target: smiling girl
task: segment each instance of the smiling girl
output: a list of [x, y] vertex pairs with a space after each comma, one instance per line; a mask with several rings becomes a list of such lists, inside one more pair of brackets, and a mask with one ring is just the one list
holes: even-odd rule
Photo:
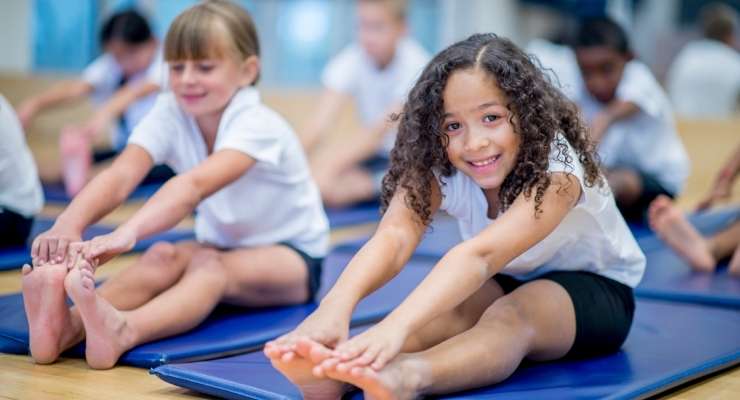
[[[268, 344], [265, 349], [274, 366], [300, 387], [306, 398], [337, 398], [351, 383], [373, 398], [415, 398], [420, 395], [445, 393], [500, 382], [512, 374], [522, 360], [545, 361], [569, 357], [584, 357], [617, 351], [630, 331], [634, 308], [633, 287], [640, 281], [646, 261], [615, 205], [614, 199], [606, 186], [575, 108], [547, 79], [531, 59], [508, 40], [490, 34], [475, 35], [444, 50], [429, 63], [410, 94], [400, 120], [398, 139], [391, 154], [391, 169], [384, 181], [385, 214], [373, 238], [358, 252], [316, 312], [304, 321], [296, 330]], [[404, 302], [378, 324], [347, 341], [350, 312], [360, 300], [395, 276], [410, 258], [436, 210], [444, 210], [456, 219], [464, 240], [448, 252]]]
[[[125, 351], [139, 344], [186, 331], [201, 323], [219, 302], [250, 306], [261, 306], [302, 303], [312, 299], [318, 286], [322, 261], [328, 247], [328, 224], [299, 140], [287, 123], [262, 103], [254, 86], [259, 76], [259, 45], [253, 21], [243, 9], [227, 1], [209, 1], [186, 10], [173, 21], [166, 38], [165, 57], [168, 62], [171, 92], [160, 95], [154, 107], [134, 131], [124, 151], [109, 168], [91, 182], [57, 220], [52, 229], [39, 236], [33, 244], [34, 267], [24, 266], [24, 299], [30, 325], [31, 353], [38, 362], [53, 362], [60, 352], [86, 337], [86, 359], [92, 368], [111, 368]], [[168, 163], [177, 173], [141, 209], [112, 233], [78, 244], [82, 230], [121, 204], [154, 163]], [[155, 244], [135, 264], [96, 289], [93, 280], [93, 267], [131, 249], [138, 239], [169, 229], [195, 211], [196, 242]], [[76, 306], [69, 310], [65, 303], [65, 290]]]

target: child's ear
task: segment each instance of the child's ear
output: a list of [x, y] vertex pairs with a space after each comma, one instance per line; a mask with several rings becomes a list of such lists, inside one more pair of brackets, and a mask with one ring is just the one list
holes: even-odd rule
[[254, 55], [247, 58], [241, 65], [241, 74], [240, 86], [248, 86], [252, 85], [257, 78], [259, 74], [260, 68], [260, 61], [258, 57]]

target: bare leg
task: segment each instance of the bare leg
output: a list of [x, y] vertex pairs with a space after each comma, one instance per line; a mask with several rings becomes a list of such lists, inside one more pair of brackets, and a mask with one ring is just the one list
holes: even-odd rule
[[660, 196], [651, 203], [649, 211], [649, 220], [651, 228], [675, 251], [680, 255], [695, 269], [699, 271], [710, 272], [714, 270], [717, 262], [712, 253], [710, 244], [688, 221], [681, 210], [666, 196]]
[[334, 171], [330, 170], [331, 166], [313, 165], [314, 174], [325, 205], [332, 207], [342, 207], [373, 199], [376, 194], [376, 190], [372, 175], [367, 171], [359, 167], [354, 167], [344, 171]]
[[345, 372], [329, 368], [326, 373], [332, 378], [350, 383], [361, 388], [370, 399], [411, 399], [423, 394], [439, 394], [478, 387], [499, 382], [510, 376], [525, 357], [539, 361], [559, 359], [569, 351], [575, 338], [575, 313], [567, 292], [555, 282], [544, 280], [537, 280], [524, 285], [496, 301], [486, 311], [474, 327], [427, 350], [417, 353], [402, 353], [379, 372], [367, 367], [355, 367]]
[[67, 265], [59, 264], [46, 264], [32, 268], [24, 264], [22, 271], [22, 281], [24, 305], [29, 325], [30, 347], [32, 357], [37, 363], [44, 364], [50, 363], [56, 360], [62, 351], [81, 340], [84, 335], [81, 322], [72, 318], [66, 303], [66, 296], [64, 288], [64, 280], [67, 273]]
[[715, 260], [722, 260], [733, 255], [740, 243], [740, 220], [737, 220], [728, 227], [708, 238], [707, 241], [710, 251]]
[[734, 276], [740, 277], [740, 244], [738, 244], [730, 261], [728, 269], [729, 273]]
[[[86, 356], [89, 365], [94, 368], [111, 368], [125, 351], [139, 344], [187, 331], [201, 323], [221, 300], [248, 305], [265, 305], [264, 297], [276, 304], [306, 300], [306, 269], [302, 259], [294, 252], [281, 245], [261, 248], [222, 252], [210, 249], [201, 249], [194, 254], [184, 275], [170, 288], [137, 309], [121, 312], [94, 291], [86, 281], [83, 270], [82, 275], [69, 273], [66, 283], [68, 292], [79, 309], [88, 336]], [[271, 286], [277, 281], [290, 282], [283, 287]], [[258, 293], [238, 292], [246, 288], [254, 288]], [[244, 271], [256, 271], [249, 274]]]
[[637, 173], [628, 169], [613, 169], [606, 172], [607, 180], [617, 203], [621, 207], [628, 207], [634, 204], [639, 199], [643, 189], [642, 181]]
[[60, 145], [62, 156], [62, 175], [66, 191], [69, 196], [74, 196], [83, 188], [89, 178], [92, 161], [92, 146], [89, 139], [83, 135], [67, 131], [62, 133], [60, 140]]
[[[311, 372], [315, 365], [320, 364], [330, 356], [330, 352], [324, 346], [310, 340], [305, 339], [298, 342], [298, 357], [282, 359], [268, 348], [264, 349], [266, 354], [271, 360], [272, 365], [299, 388], [305, 399], [339, 399], [348, 389], [346, 384], [327, 377], [319, 377]], [[495, 300], [503, 295], [503, 291], [495, 281], [491, 280], [459, 306], [426, 325], [407, 340], [403, 348], [404, 352], [419, 351], [430, 347], [471, 328], [478, 320], [483, 313]]]

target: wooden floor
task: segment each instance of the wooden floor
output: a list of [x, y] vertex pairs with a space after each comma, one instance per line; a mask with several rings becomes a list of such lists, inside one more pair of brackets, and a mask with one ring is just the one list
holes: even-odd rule
[[[50, 366], [35, 365], [29, 357], [0, 354], [0, 399], [133, 399], [189, 399], [206, 397], [168, 384], [148, 374], [146, 370], [128, 367], [117, 367], [107, 371], [91, 371], [82, 360], [64, 359]], [[679, 200], [679, 204], [687, 210], [700, 199], [707, 190], [720, 164], [740, 141], [740, 119], [729, 121], [706, 121], [680, 122], [679, 130], [692, 160], [692, 173], [683, 196]], [[39, 165], [42, 178], [52, 180], [58, 177], [58, 156], [54, 145], [59, 127], [89, 113], [89, 106], [82, 104], [41, 118], [31, 129], [29, 141]], [[740, 366], [667, 393], [663, 397], [673, 399], [740, 399]], [[305, 122], [306, 110], [310, 110], [314, 93], [308, 92], [275, 92], [265, 95], [265, 101], [283, 114], [296, 127]], [[13, 76], [0, 76], [0, 92], [15, 104], [25, 96], [47, 85], [51, 80]], [[0, 294], [20, 291], [20, 273], [16, 271], [0, 272]], [[111, 276], [132, 262], [135, 256], [121, 256], [99, 269], [99, 277]], [[374, 228], [371, 224], [332, 232], [332, 241], [336, 242], [370, 232]], [[104, 221], [111, 223], [119, 223], [132, 214], [140, 204], [123, 205]], [[338, 132], [356, 126], [349, 109], [339, 124]], [[46, 206], [43, 215], [57, 216], [62, 210], [58, 207]], [[740, 199], [740, 185], [736, 185], [732, 201], [737, 203]], [[184, 221], [183, 226], [191, 225], [193, 221]]]

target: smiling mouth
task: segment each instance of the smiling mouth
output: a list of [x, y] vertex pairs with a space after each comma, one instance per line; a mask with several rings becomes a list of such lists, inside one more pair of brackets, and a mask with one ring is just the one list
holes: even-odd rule
[[488, 166], [494, 163], [499, 159], [501, 155], [500, 154], [484, 159], [485, 160], [473, 161], [468, 161], [469, 164], [473, 166], [478, 168]]

